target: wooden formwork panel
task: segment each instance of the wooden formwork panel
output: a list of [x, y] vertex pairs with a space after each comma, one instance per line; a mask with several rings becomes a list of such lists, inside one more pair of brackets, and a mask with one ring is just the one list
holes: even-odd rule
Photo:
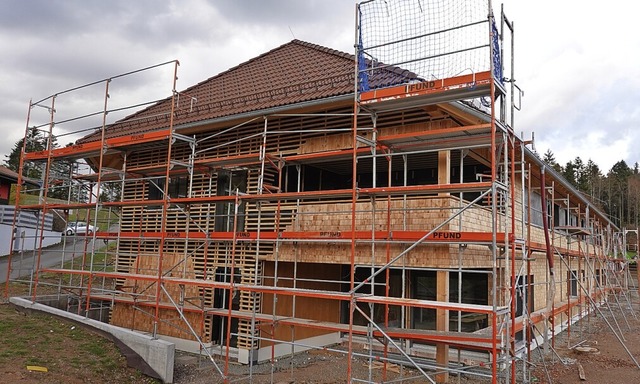
[[[294, 243], [288, 242], [280, 244], [277, 256], [279, 260], [318, 263], [335, 263], [342, 264], [349, 263], [351, 255], [351, 242], [332, 241], [331, 232], [352, 231], [352, 202], [336, 201], [334, 202], [322, 202], [302, 203], [296, 212], [296, 217], [283, 229], [291, 231], [315, 231], [328, 234], [325, 243]], [[446, 209], [450, 203], [450, 197], [428, 197], [426, 198], [394, 199], [389, 202], [385, 199], [376, 201], [373, 205], [370, 201], [359, 201], [356, 206], [356, 230], [363, 231], [409, 230], [427, 231], [442, 223], [453, 212]], [[448, 245], [430, 244], [419, 247], [405, 256], [404, 263], [408, 266], [450, 266], [452, 262]], [[373, 249], [369, 243], [360, 243], [355, 250], [355, 259], [357, 264], [369, 264], [373, 261], [378, 265], [382, 265], [406, 248], [406, 244], [391, 244], [388, 250], [385, 244], [377, 244]]]

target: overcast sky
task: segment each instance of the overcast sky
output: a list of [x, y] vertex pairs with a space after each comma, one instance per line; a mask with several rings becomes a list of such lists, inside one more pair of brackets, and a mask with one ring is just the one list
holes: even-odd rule
[[[178, 89], [183, 89], [296, 38], [347, 52], [353, 53], [355, 1], [349, 0], [174, 0], [170, 1], [136, 0], [87, 1], [83, 0], [0, 0], [0, 130], [5, 138], [0, 144], [0, 154], [8, 154], [16, 140], [23, 136], [29, 100], [39, 100], [62, 90], [173, 59], [180, 60]], [[579, 155], [584, 161], [591, 158], [605, 171], [622, 158], [631, 166], [640, 159], [640, 35], [637, 31], [637, 18], [627, 1], [612, 0], [605, 3], [589, 1], [530, 1], [504, 0], [505, 13], [515, 24], [516, 83], [523, 89], [522, 111], [517, 114], [515, 129], [528, 137], [535, 131], [535, 147], [540, 154], [551, 148], [561, 165]], [[168, 94], [171, 81], [158, 81], [167, 72], [162, 68], [159, 72], [139, 77], [138, 83], [114, 84], [114, 92], [140, 93], [141, 85], [155, 84]], [[501, 2], [495, 1], [494, 11], [499, 12]], [[58, 141], [63, 145], [71, 141], [70, 137]]]

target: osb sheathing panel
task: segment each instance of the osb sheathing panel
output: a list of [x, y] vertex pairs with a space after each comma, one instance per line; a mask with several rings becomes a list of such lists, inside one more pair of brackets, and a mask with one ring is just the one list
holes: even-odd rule
[[[535, 225], [527, 226], [525, 222], [525, 229], [522, 224], [522, 217], [528, 216], [526, 212], [523, 216], [521, 179], [517, 178], [514, 183], [515, 193], [515, 236], [522, 239], [527, 237], [526, 230], [530, 231], [527, 239], [533, 242], [541, 244], [545, 243], [544, 231], [541, 225]], [[551, 225], [550, 230], [552, 244], [556, 247], [576, 252], [589, 253], [589, 255], [600, 254], [602, 250], [595, 247], [591, 239], [580, 236], [569, 236], [561, 230], [557, 230]], [[531, 206], [532, 211], [540, 212], [541, 206]], [[525, 211], [530, 210], [527, 206], [529, 197], [525, 196]], [[590, 224], [598, 231], [598, 223], [592, 221]], [[485, 220], [485, 227], [489, 222], [490, 216], [487, 216]], [[564, 202], [555, 201], [558, 204], [562, 204], [564, 209]], [[584, 212], [579, 218], [584, 219]], [[553, 221], [550, 215], [548, 220]], [[577, 207], [573, 206], [570, 208], [574, 209]], [[575, 209], [571, 212], [575, 214]], [[598, 233], [593, 233], [595, 237]]]
[[[294, 297], [289, 295], [277, 295], [276, 315], [336, 323], [340, 323], [340, 301], [332, 300], [306, 297], [295, 297], [295, 314], [294, 311]], [[340, 271], [342, 266], [333, 264], [326, 264], [320, 265], [314, 264], [298, 263], [296, 273], [297, 280], [296, 287], [301, 289], [324, 290], [340, 292], [340, 285], [329, 281], [341, 281]], [[289, 341], [293, 338], [297, 340], [329, 333], [330, 331], [305, 327], [294, 327], [286, 325], [276, 325], [273, 329], [270, 323], [261, 324], [262, 332], [261, 336], [265, 338], [271, 338], [273, 332], [274, 338], [278, 340]], [[294, 264], [279, 262], [277, 271], [278, 281], [277, 287], [293, 287]], [[264, 286], [274, 286], [274, 262], [266, 262], [264, 269]], [[273, 314], [273, 295], [264, 293], [262, 301], [263, 307], [262, 313]], [[262, 340], [261, 347], [268, 346], [272, 343]], [[311, 278], [316, 281], [304, 281]], [[326, 280], [325, 282], [317, 280]]]
[[[136, 309], [133, 304], [123, 303], [116, 303], [113, 308], [111, 318], [111, 324], [131, 329], [149, 332], [153, 332], [153, 322], [154, 308], [147, 306], [141, 306], [142, 311]], [[184, 259], [184, 255], [165, 253], [162, 256], [162, 273], [164, 277], [196, 278], [191, 258]], [[125, 298], [135, 299], [146, 304], [155, 304], [156, 290], [157, 286], [155, 282], [141, 281], [127, 278], [120, 288]], [[193, 334], [181, 330], [187, 328], [174, 309], [161, 309], [159, 315], [163, 321], [159, 322], [157, 332], [164, 335], [186, 339], [196, 340]], [[158, 254], [139, 254], [135, 259], [134, 264], [128, 272], [133, 273], [157, 276], [160, 258]], [[186, 286], [182, 289], [178, 284], [165, 283], [164, 287], [174, 301], [179, 303], [182, 296], [188, 300], [187, 305], [198, 305], [200, 301], [200, 289], [195, 286]], [[201, 329], [202, 316], [194, 313], [185, 312], [185, 316], [193, 328], [197, 330]], [[162, 289], [158, 301], [163, 305], [172, 305], [166, 293]]]
[[[390, 230], [429, 231], [458, 212], [466, 204], [453, 197], [414, 197], [404, 200], [395, 198], [388, 202], [385, 198], [375, 202], [361, 201], [356, 204], [356, 231], [385, 231]], [[292, 218], [286, 220], [291, 224], [281, 227], [286, 231], [332, 232], [349, 232], [352, 227], [350, 202], [302, 203]], [[330, 241], [329, 235], [325, 243], [284, 243], [280, 245], [277, 258], [288, 261], [348, 263], [351, 255], [351, 247], [349, 242]], [[454, 267], [460, 264], [458, 259], [459, 245], [444, 246], [431, 243], [421, 245], [406, 255], [404, 262], [406, 267]], [[489, 233], [492, 213], [488, 207], [476, 206], [466, 210], [447, 224], [440, 230]], [[355, 257], [357, 263], [387, 263], [387, 252], [392, 258], [404, 250], [406, 245], [391, 244], [388, 251], [384, 244], [378, 244], [374, 249], [368, 244], [360, 244], [356, 248]], [[469, 244], [462, 252], [462, 263], [464, 268], [491, 268], [494, 263], [489, 246]], [[552, 233], [551, 241], [554, 247], [593, 254], [600, 251], [583, 239], [568, 237], [561, 233]], [[532, 225], [530, 237], [533, 242], [544, 244], [543, 229]], [[522, 238], [521, 225], [515, 225], [521, 231], [516, 233], [516, 237]], [[505, 215], [499, 215], [500, 220], [505, 222]]]

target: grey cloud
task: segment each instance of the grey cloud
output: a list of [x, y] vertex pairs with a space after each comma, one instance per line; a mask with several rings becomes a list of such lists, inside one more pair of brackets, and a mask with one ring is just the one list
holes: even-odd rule
[[[51, 1], [43, 0], [23, 1], [12, 0], [0, 2], [0, 32], [19, 36], [33, 36], [44, 43], [55, 44], [81, 36], [88, 36], [96, 34], [108, 34], [119, 36], [133, 44], [139, 44], [155, 48], [201, 39], [209, 31], [210, 26], [196, 23], [198, 14], [191, 12], [179, 12], [187, 3], [178, 1], [172, 2], [145, 0], [82, 1], [78, 0]], [[203, 2], [197, 11], [206, 14], [212, 9]]]
[[249, 0], [245, 1], [229, 0], [214, 1], [209, 0], [209, 4], [215, 7], [220, 13], [224, 17], [235, 23], [246, 24], [276, 24], [298, 20], [307, 23], [311, 23], [315, 20], [321, 19], [325, 20], [332, 15], [338, 15], [345, 10], [354, 9], [354, 3], [347, 1], [326, 1], [312, 0], [308, 1], [292, 0]]
[[[217, 1], [207, 0], [219, 13], [226, 20], [233, 24], [255, 29], [261, 27], [278, 30], [289, 38], [293, 37], [315, 43], [328, 45], [336, 49], [345, 50], [352, 46], [354, 25], [355, 1], [335, 0], [312, 0], [308, 1], [292, 0], [249, 0], [245, 1], [225, 0]], [[337, 46], [328, 44], [328, 41], [336, 41], [343, 34], [348, 34], [349, 45]]]
[[[179, 89], [205, 79], [292, 39], [290, 28], [296, 38], [352, 53], [353, 49], [355, 0], [94, 0], [0, 0], [0, 46], [4, 47], [0, 60], [0, 129], [9, 142], [0, 148], [0, 155], [23, 133], [29, 97], [44, 97], [58, 91], [174, 58], [182, 61]], [[516, 117], [516, 131], [536, 132], [536, 140], [555, 143], [550, 147], [556, 154], [570, 140], [578, 144], [584, 143], [589, 132], [604, 132], [603, 145], [625, 139], [637, 148], [640, 138], [634, 130], [640, 125], [638, 110], [640, 87], [635, 80], [637, 72], [623, 69], [623, 64], [636, 62], [628, 49], [623, 53], [608, 49], [609, 61], [595, 69], [596, 59], [577, 49], [575, 41], [565, 41], [566, 34], [552, 34], [552, 30], [539, 28], [540, 10], [554, 5], [549, 2], [534, 7], [526, 2], [505, 0], [507, 15], [517, 23], [516, 52], [518, 85], [524, 89], [523, 110]], [[158, 79], [155, 74], [130, 78], [114, 84], [114, 104], [125, 93], [134, 94]], [[629, 40], [628, 46], [638, 46], [636, 34], [624, 34]], [[638, 157], [637, 150], [627, 162], [634, 163]], [[603, 75], [597, 72], [604, 66], [611, 71]], [[604, 82], [593, 83], [596, 78]], [[590, 158], [586, 152], [581, 157]]]
[[64, 36], [70, 33], [84, 33], [103, 28], [111, 21], [123, 13], [128, 4], [136, 3], [140, 6], [151, 5], [150, 1], [140, 1], [132, 2], [124, 0], [87, 2], [79, 0], [35, 0], [29, 1], [9, 0], [0, 2], [0, 30], [7, 32], [13, 32], [31, 34], [43, 33], [42, 38], [50, 41], [60, 36]]

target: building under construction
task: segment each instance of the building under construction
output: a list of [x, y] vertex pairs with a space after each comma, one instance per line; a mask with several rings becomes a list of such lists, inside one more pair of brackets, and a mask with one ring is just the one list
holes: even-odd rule
[[[533, 349], [590, 313], [624, 285], [622, 247], [618, 228], [592, 203], [539, 158], [528, 141], [513, 131], [522, 93], [514, 81], [513, 26], [503, 13], [494, 14], [489, 1], [371, 1], [356, 5], [356, 50], [352, 55], [296, 39], [184, 90], [177, 90], [178, 62], [168, 62], [65, 91], [31, 104], [25, 135], [35, 126], [50, 138], [48, 150], [23, 153], [22, 163], [36, 164], [44, 171], [37, 204], [16, 203], [20, 211], [51, 213], [70, 221], [83, 219], [94, 227], [84, 235], [64, 236], [56, 267], [43, 267], [40, 248], [28, 279], [8, 279], [30, 283], [34, 302], [44, 293], [61, 295], [75, 312], [176, 343], [181, 348], [203, 354], [215, 367], [211, 375], [228, 382], [230, 361], [252, 365], [315, 348], [333, 349], [349, 359], [344, 381], [370, 382], [372, 376], [357, 377], [351, 362], [356, 355], [381, 363], [374, 373], [383, 374], [388, 364], [402, 365], [405, 382], [446, 382], [452, 374], [476, 375], [497, 382], [529, 382], [527, 361]], [[156, 79], [166, 76], [164, 99], [129, 102], [130, 78]], [[83, 91], [95, 94], [96, 109], [75, 115], [61, 105]], [[83, 137], [67, 147], [54, 148], [52, 138], [79, 133]], [[53, 191], [66, 190], [67, 201], [51, 198]], [[11, 257], [23, 257], [17, 241]], [[124, 111], [129, 115], [111, 120]]]

